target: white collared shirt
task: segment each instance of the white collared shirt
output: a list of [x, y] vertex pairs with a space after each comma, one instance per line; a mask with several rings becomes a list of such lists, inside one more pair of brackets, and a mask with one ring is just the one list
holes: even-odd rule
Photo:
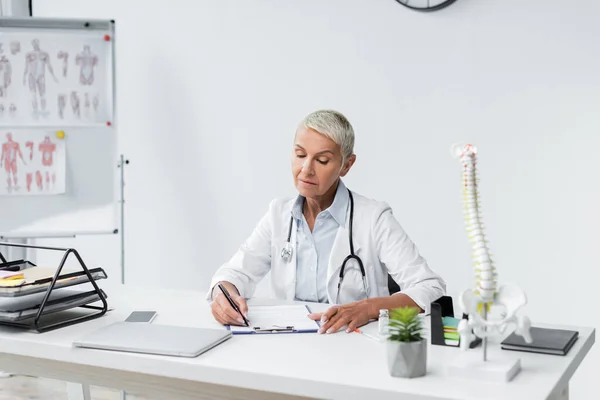
[[339, 227], [344, 225], [349, 202], [349, 195], [346, 187], [340, 178], [333, 203], [329, 207], [318, 214], [312, 232], [303, 214], [303, 205], [305, 200], [304, 196], [298, 196], [292, 210], [292, 214], [297, 224], [296, 249], [296, 269], [297, 273], [296, 286], [296, 300], [326, 303], [328, 302], [327, 289], [327, 270], [331, 252]]

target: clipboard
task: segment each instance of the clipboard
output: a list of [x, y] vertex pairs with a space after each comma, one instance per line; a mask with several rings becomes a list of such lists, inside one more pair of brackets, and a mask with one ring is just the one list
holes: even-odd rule
[[321, 322], [308, 319], [308, 315], [312, 313], [310, 309], [307, 305], [284, 305], [280, 306], [255, 306], [250, 308], [248, 317], [251, 327], [243, 327], [226, 325], [226, 328], [231, 331], [233, 335], [266, 334], [282, 334], [305, 333], [317, 333]]

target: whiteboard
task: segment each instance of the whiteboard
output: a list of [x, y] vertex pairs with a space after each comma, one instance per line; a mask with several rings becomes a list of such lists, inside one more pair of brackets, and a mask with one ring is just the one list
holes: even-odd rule
[[0, 142], [4, 148], [0, 172], [0, 236], [45, 237], [91, 233], [116, 233], [118, 224], [117, 199], [118, 166], [115, 107], [114, 45], [115, 41], [114, 21], [41, 18], [0, 18]]

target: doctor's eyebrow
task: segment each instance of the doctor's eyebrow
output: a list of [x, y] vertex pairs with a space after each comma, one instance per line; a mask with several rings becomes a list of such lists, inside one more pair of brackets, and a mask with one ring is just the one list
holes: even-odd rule
[[[329, 150], [324, 150], [317, 153], [317, 155], [320, 155], [326, 153], [331, 153], [332, 155], [336, 155], [335, 154], [333, 151]], [[303, 147], [298, 144], [295, 145], [295, 146], [300, 149], [306, 151]]]

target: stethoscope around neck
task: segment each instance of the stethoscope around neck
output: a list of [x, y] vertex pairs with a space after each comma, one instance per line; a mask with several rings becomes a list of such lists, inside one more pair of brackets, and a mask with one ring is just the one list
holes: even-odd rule
[[[336, 304], [339, 304], [339, 296], [342, 283], [344, 279], [345, 269], [348, 261], [353, 260], [357, 262], [361, 272], [364, 292], [368, 298], [368, 292], [365, 269], [361, 258], [355, 254], [353, 243], [353, 223], [354, 203], [353, 196], [350, 190], [348, 190], [350, 202], [349, 238], [350, 254], [343, 260], [339, 275], [339, 279], [337, 287]], [[282, 259], [287, 263], [291, 262], [293, 254], [293, 248], [291, 244], [291, 236], [293, 225], [294, 217], [291, 215], [289, 224], [287, 240], [285, 245], [281, 252]]]

